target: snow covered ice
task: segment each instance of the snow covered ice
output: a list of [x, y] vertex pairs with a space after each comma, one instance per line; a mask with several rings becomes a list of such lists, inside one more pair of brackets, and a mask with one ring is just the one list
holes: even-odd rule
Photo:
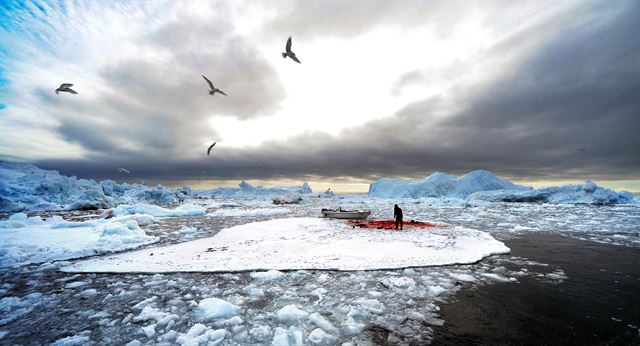
[[[60, 216], [55, 216], [48, 219], [43, 219], [39, 216], [29, 217], [24, 213], [13, 214], [9, 219], [0, 222], [0, 266], [4, 267], [82, 257], [103, 253], [125, 250], [155, 242], [157, 238], [147, 235], [140, 227], [136, 217], [127, 217], [108, 220], [100, 219], [81, 222], [72, 222], [63, 220]], [[149, 222], [148, 216], [141, 215], [139, 218], [143, 224]]]
[[207, 272], [240, 271], [268, 269], [287, 270], [298, 269], [365, 270], [399, 268], [419, 266], [474, 263], [489, 255], [509, 253], [509, 249], [486, 233], [466, 228], [442, 226], [434, 229], [391, 232], [384, 230], [353, 229], [340, 221], [312, 218], [288, 218], [248, 224], [224, 229], [214, 237], [153, 249], [154, 256], [149, 256], [150, 250], [145, 250], [87, 260], [62, 269], [71, 272]]

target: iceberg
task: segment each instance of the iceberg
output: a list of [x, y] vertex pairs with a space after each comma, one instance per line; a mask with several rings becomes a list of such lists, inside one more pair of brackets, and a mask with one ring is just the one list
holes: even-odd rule
[[0, 162], [0, 212], [11, 212], [53, 210], [93, 210], [113, 207], [123, 203], [145, 202], [160, 205], [171, 205], [182, 201], [190, 191], [183, 189], [179, 191], [162, 186], [150, 187], [143, 184], [119, 184], [112, 180], [105, 180], [98, 183], [89, 179], [79, 179], [74, 176], [70, 177], [65, 176], [54, 170], [44, 170], [30, 164]]
[[194, 198], [228, 198], [251, 199], [271, 199], [282, 196], [294, 196], [307, 195], [312, 193], [312, 190], [306, 181], [302, 186], [278, 187], [267, 188], [260, 186], [254, 186], [245, 181], [241, 181], [238, 188], [225, 187], [202, 190], [193, 190], [191, 196]]
[[442, 172], [437, 172], [422, 180], [416, 181], [406, 181], [401, 179], [387, 178], [381, 178], [370, 185], [368, 196], [384, 198], [454, 198], [480, 202], [530, 202], [564, 204], [581, 204], [608, 205], [620, 203], [635, 203], [636, 199], [630, 192], [624, 191], [618, 192], [601, 187], [589, 180], [583, 184], [540, 188], [539, 189], [518, 185], [498, 177], [486, 170], [475, 170], [459, 178], [452, 177]]
[[589, 180], [583, 184], [552, 187], [548, 187], [523, 191], [519, 190], [482, 191], [471, 194], [467, 199], [474, 200], [480, 200], [490, 202], [535, 202], [561, 204], [581, 204], [608, 205], [620, 203], [631, 203], [635, 200], [631, 192], [623, 191], [618, 192], [598, 186], [593, 182]]
[[514, 184], [498, 177], [486, 170], [475, 170], [459, 178], [453, 177], [445, 173], [437, 172], [421, 180], [415, 181], [406, 181], [401, 179], [385, 178], [380, 179], [371, 184], [369, 189], [368, 196], [372, 197], [393, 198], [447, 197], [454, 198], [465, 198], [471, 194], [480, 191], [503, 190], [525, 191], [531, 188]]

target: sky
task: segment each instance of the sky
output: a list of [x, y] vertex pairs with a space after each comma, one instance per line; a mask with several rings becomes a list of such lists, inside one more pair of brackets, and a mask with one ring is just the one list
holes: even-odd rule
[[[640, 1], [577, 2], [367, 1], [244, 1], [5, 1], [0, 4], [0, 160], [36, 163], [40, 167], [86, 178], [126, 180], [146, 179], [173, 185], [184, 182], [201, 187], [234, 184], [243, 179], [266, 185], [308, 181], [323, 189], [365, 191], [368, 183], [380, 177], [424, 178], [437, 170], [457, 175], [484, 168], [513, 181], [538, 186], [592, 179], [612, 187], [640, 191]], [[286, 40], [291, 36], [300, 64], [282, 58]], [[53, 93], [61, 83], [73, 83], [78, 95]], [[210, 96], [203, 74], [228, 95]], [[213, 141], [218, 142], [209, 157], [205, 151]], [[132, 172], [126, 175], [117, 170], [122, 167]]]

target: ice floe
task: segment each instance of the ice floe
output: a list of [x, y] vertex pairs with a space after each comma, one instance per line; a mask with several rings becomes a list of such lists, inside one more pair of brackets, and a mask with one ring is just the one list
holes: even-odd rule
[[[8, 267], [32, 263], [36, 263], [75, 258], [130, 249], [155, 242], [158, 238], [148, 235], [140, 228], [135, 216], [127, 216], [120, 218], [108, 219], [98, 219], [80, 222], [66, 221], [59, 216], [43, 219], [39, 216], [29, 217], [25, 214], [19, 213], [11, 216], [8, 220], [0, 221], [0, 267]], [[142, 223], [148, 222], [150, 217], [146, 215], [139, 215]]]
[[150, 256], [148, 250], [136, 251], [78, 262], [62, 270], [73, 272], [222, 272], [267, 269], [285, 270], [290, 269], [313, 269], [358, 270], [467, 263], [473, 263], [489, 255], [508, 253], [509, 249], [502, 243], [484, 232], [461, 227], [444, 227], [425, 230], [395, 231], [354, 229], [339, 221], [314, 218], [287, 218], [247, 224], [224, 229], [213, 237], [153, 249], [154, 256]]

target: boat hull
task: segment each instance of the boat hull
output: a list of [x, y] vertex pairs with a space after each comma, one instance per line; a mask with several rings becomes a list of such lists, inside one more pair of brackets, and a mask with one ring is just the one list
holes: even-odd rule
[[359, 220], [364, 220], [370, 215], [371, 211], [344, 211], [326, 210], [322, 210], [322, 216], [328, 218], [344, 219]]

